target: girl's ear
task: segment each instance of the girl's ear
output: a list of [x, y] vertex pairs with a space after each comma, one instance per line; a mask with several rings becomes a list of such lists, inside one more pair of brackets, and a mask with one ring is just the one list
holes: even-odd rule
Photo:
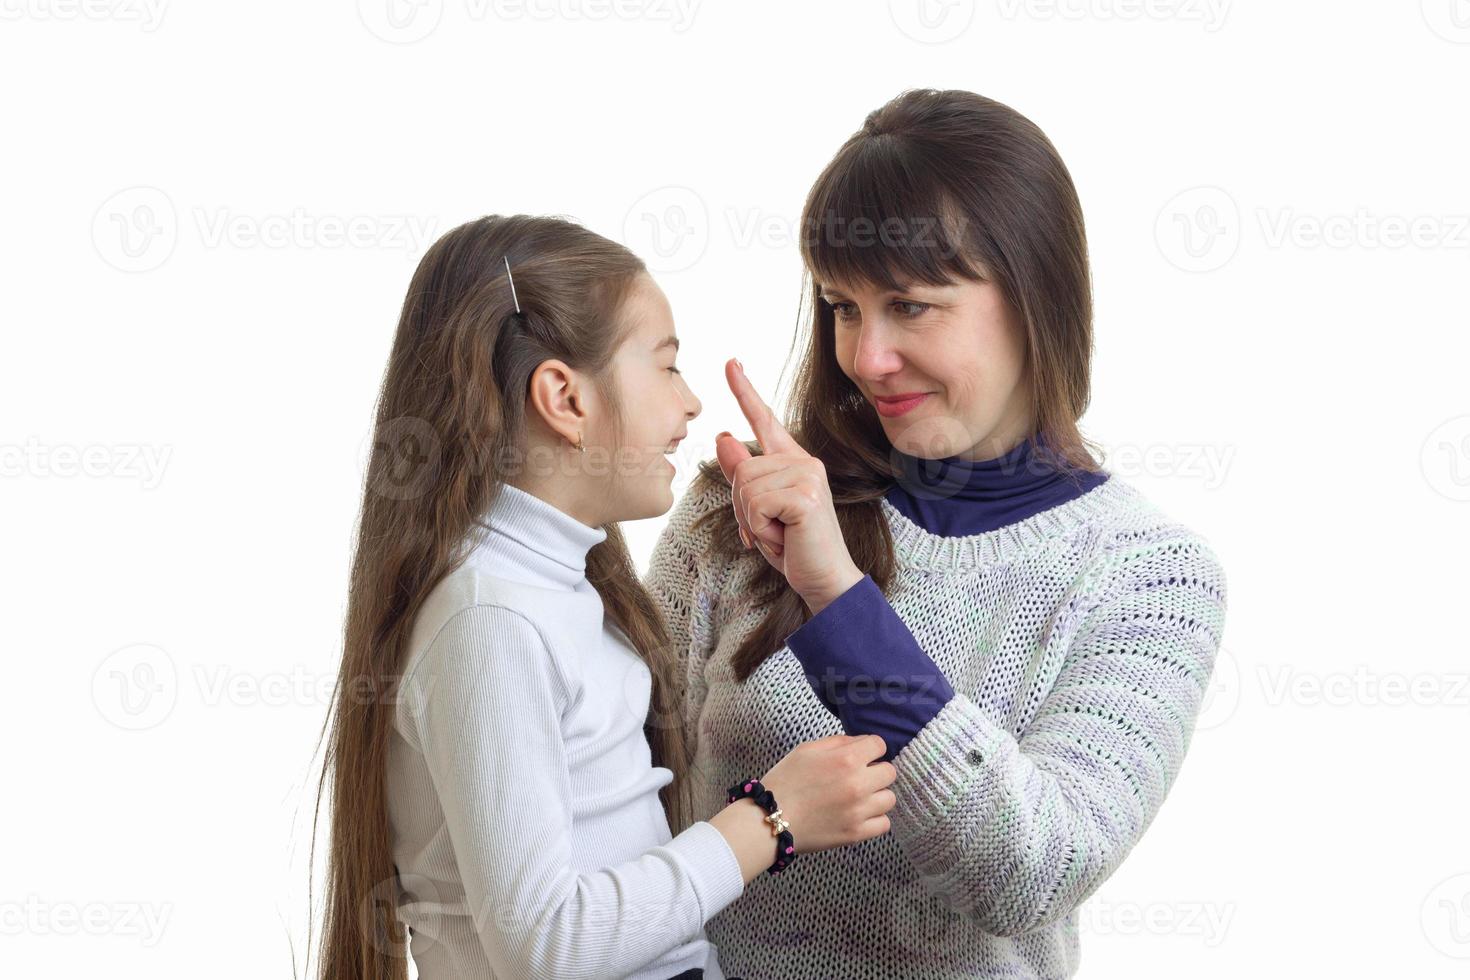
[[559, 359], [548, 359], [536, 368], [530, 379], [528, 397], [531, 408], [553, 432], [575, 445], [584, 434], [588, 423], [588, 396], [579, 374]]

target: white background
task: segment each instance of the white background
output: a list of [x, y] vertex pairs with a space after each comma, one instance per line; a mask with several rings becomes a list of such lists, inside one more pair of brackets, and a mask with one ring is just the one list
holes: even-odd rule
[[[305, 949], [306, 861], [316, 743], [338, 657], [347, 572], [372, 405], [409, 275], [429, 242], [458, 223], [491, 211], [569, 214], [640, 252], [671, 299], [684, 348], [679, 361], [706, 408], [679, 454], [678, 494], [722, 428], [749, 435], [719, 370], [734, 355], [779, 405], [801, 281], [793, 232], [807, 187], [865, 114], [907, 87], [968, 88], [1009, 104], [1043, 127], [1069, 165], [1085, 206], [1096, 287], [1094, 398], [1083, 429], [1111, 450], [1106, 465], [1215, 544], [1230, 581], [1225, 649], [1185, 768], [1157, 821], [1121, 868], [1083, 908], [1083, 977], [1464, 976], [1470, 968], [1470, 846], [1462, 750], [1470, 717], [1464, 611], [1470, 459], [1465, 288], [1469, 280], [1470, 6], [1463, 0], [1379, 3], [1080, 0], [797, 3], [556, 0], [211, 4], [0, 0], [0, 79], [4, 82], [0, 440], [8, 789], [0, 816], [0, 955], [11, 977], [286, 977]], [[661, 521], [628, 527], [641, 567]]]

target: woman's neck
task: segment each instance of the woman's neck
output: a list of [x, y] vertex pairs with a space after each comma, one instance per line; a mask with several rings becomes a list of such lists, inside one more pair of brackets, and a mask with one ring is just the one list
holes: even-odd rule
[[898, 466], [897, 482], [905, 491], [923, 499], [987, 500], [1015, 496], [1056, 479], [1059, 471], [1035, 434], [1023, 439], [1001, 454], [989, 459], [969, 460], [959, 455], [933, 459], [917, 457], [894, 449], [893, 457]]
[[1107, 475], [1069, 467], [1034, 434], [995, 458], [973, 461], [957, 456], [935, 459], [919, 458], [894, 449], [893, 456], [898, 472], [886, 498], [896, 509], [928, 531], [947, 536], [963, 536], [981, 533], [1012, 523], [1070, 500], [1103, 482]]

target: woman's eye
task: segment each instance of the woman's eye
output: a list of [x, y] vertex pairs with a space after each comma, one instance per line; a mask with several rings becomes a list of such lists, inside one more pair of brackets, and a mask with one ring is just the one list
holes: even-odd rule
[[[892, 304], [901, 316], [913, 318], [921, 315], [930, 308], [930, 304], [899, 300]], [[831, 304], [835, 317], [839, 320], [848, 320], [855, 319], [857, 315], [851, 302], [836, 302]]]
[[678, 368], [672, 365], [668, 370], [675, 374], [681, 374]]

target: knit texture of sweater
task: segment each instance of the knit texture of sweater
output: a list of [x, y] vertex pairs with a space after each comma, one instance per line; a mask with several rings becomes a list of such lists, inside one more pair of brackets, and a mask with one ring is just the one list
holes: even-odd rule
[[[891, 833], [852, 846], [805, 855], [781, 876], [761, 876], [705, 927], [727, 974], [760, 980], [937, 980], [1071, 977], [1079, 967], [1078, 908], [1115, 870], [1154, 819], [1183, 762], [1221, 640], [1226, 606], [1225, 573], [1208, 543], [1158, 510], [1133, 485], [1113, 475], [1068, 501], [985, 533], [948, 537], [925, 530], [883, 498], [880, 511], [893, 535], [897, 568], [886, 599], [956, 692], [893, 761], [898, 770]], [[727, 487], [686, 492], [658, 538], [645, 581], [670, 624], [676, 649], [684, 657], [685, 721], [695, 736], [695, 816], [703, 819], [722, 808], [726, 786], [764, 773], [799, 743], [842, 732], [841, 724], [819, 699], [793, 652], [783, 645], [744, 682], [736, 682], [730, 659], [764, 614], [753, 602], [753, 578], [765, 561], [756, 551], [720, 559], [709, 553], [710, 529], [691, 526], [701, 514], [730, 505]]]
[[[825, 707], [838, 717], [847, 735], [878, 734], [888, 746], [882, 760], [891, 761], [954, 696], [948, 681], [893, 610], [871, 576], [867, 575], [785, 638]], [[926, 460], [894, 450], [900, 477], [884, 496], [900, 513], [925, 530], [945, 537], [978, 534], [1011, 524], [1060, 505], [1105, 482], [1107, 473], [1075, 470], [1046, 450], [1035, 435], [995, 459], [974, 462], [958, 456]]]

